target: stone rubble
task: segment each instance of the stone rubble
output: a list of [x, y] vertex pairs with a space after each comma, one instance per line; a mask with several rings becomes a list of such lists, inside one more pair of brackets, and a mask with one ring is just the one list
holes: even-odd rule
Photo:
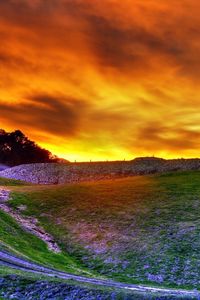
[[4, 203], [8, 201], [10, 193], [10, 191], [5, 189], [0, 189], [0, 203]]
[[79, 163], [42, 163], [22, 165], [10, 168], [0, 172], [0, 177], [20, 180], [35, 184], [55, 184], [74, 183], [84, 181], [89, 181], [111, 179], [139, 175], [179, 171], [196, 170], [200, 170], [200, 159], [180, 159], [168, 160], [152, 157], [148, 157], [146, 158], [137, 158], [132, 161], [97, 162]]
[[[62, 283], [57, 282], [41, 281], [36, 281], [29, 279], [25, 279], [19, 276], [14, 275], [10, 275], [5, 277], [0, 277], [0, 298], [1, 296], [5, 299], [28, 300], [80, 300], [115, 300], [119, 299], [124, 300], [149, 300], [156, 299], [151, 296], [145, 295], [138, 293], [126, 293], [119, 290], [102, 290], [101, 288], [88, 286], [80, 286], [64, 282]], [[174, 297], [170, 296], [170, 298], [163, 298], [166, 299], [177, 299]]]

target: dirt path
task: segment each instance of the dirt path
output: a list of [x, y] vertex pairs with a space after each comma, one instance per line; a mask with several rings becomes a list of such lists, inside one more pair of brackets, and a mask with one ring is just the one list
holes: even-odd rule
[[62, 279], [70, 280], [74, 280], [78, 282], [94, 284], [94, 285], [124, 289], [131, 290], [136, 292], [149, 293], [156, 294], [164, 296], [164, 295], [171, 296], [178, 296], [187, 297], [187, 299], [194, 298], [199, 300], [200, 294], [198, 291], [190, 291], [179, 289], [175, 289], [157, 288], [140, 285], [128, 284], [117, 282], [110, 280], [97, 279], [93, 278], [89, 278], [82, 276], [74, 275], [48, 268], [32, 262], [22, 258], [17, 257], [12, 254], [2, 251], [0, 251], [0, 265], [5, 265], [11, 267], [15, 269], [47, 276], [50, 277], [54, 277]]
[[50, 250], [56, 253], [62, 252], [52, 236], [45, 231], [42, 227], [38, 225], [38, 221], [36, 218], [23, 216], [20, 214], [20, 210], [18, 211], [14, 210], [6, 203], [9, 199], [10, 193], [11, 192], [7, 189], [0, 188], [0, 209], [8, 214], [14, 218], [17, 222], [24, 230], [29, 232], [35, 235], [45, 242]]

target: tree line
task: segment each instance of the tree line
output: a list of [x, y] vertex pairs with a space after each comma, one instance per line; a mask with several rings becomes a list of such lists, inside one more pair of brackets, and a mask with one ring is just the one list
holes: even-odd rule
[[33, 141], [32, 141], [19, 130], [16, 130], [12, 132], [7, 132], [0, 128], [0, 164], [4, 164], [10, 166], [14, 166], [22, 164], [33, 163], [45, 163], [58, 162], [59, 158], [55, 156], [49, 151], [40, 147]]

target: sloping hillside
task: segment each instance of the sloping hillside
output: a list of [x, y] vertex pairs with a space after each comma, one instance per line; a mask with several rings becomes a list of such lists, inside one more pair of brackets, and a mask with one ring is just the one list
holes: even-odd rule
[[20, 192], [14, 192], [10, 204], [15, 210], [22, 205], [26, 207], [22, 214], [37, 217], [44, 228], [53, 235], [61, 248], [90, 270], [117, 280], [133, 283], [145, 283], [163, 286], [171, 286], [193, 288], [199, 288], [200, 270], [199, 266], [200, 256], [200, 223], [199, 219], [200, 207], [200, 172], [184, 172], [164, 175], [144, 176], [98, 182], [48, 187], [33, 186], [27, 187], [20, 187]]

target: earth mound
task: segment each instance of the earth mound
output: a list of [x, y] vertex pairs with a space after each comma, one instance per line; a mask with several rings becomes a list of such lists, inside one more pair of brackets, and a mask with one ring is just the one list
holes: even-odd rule
[[132, 161], [97, 162], [79, 163], [44, 163], [26, 164], [17, 166], [0, 171], [0, 177], [24, 181], [35, 184], [58, 184], [71, 183], [85, 181], [92, 181], [116, 178], [138, 175], [170, 172], [175, 171], [200, 170], [200, 159], [180, 159], [168, 160], [152, 157], [146, 157], [144, 158], [137, 158]]

